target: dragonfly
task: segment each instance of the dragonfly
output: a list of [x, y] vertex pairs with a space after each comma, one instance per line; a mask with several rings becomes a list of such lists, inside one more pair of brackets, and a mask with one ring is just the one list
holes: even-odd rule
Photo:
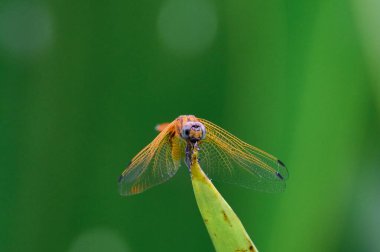
[[260, 191], [271, 192], [280, 192], [285, 189], [288, 172], [284, 163], [277, 158], [241, 140], [225, 130], [211, 122], [192, 115], [181, 115], [171, 122], [158, 125], [156, 129], [159, 133], [154, 140], [139, 152], [130, 162], [119, 178], [119, 186], [120, 194], [125, 196], [137, 194], [168, 180], [175, 175], [182, 163], [185, 163], [191, 174], [192, 151], [197, 148], [200, 165], [209, 178]]

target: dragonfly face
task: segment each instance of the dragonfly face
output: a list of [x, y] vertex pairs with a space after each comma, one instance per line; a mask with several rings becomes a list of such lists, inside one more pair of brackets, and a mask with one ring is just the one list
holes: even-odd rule
[[288, 177], [288, 173], [283, 162], [271, 155], [255, 147], [244, 142], [218, 126], [204, 119], [198, 118], [192, 115], [186, 115], [177, 117], [173, 122], [159, 125], [155, 128], [160, 132], [155, 139], [135, 156], [119, 178], [120, 193], [123, 195], [130, 195], [139, 193], [153, 186], [164, 182], [174, 176], [180, 166], [182, 159], [190, 169], [190, 165], [193, 148], [197, 148], [200, 159], [200, 164], [202, 168], [210, 178], [255, 189], [262, 191], [275, 192], [283, 191], [285, 188], [285, 181]]
[[188, 123], [184, 124], [181, 131], [181, 135], [182, 139], [187, 140], [193, 143], [197, 142], [205, 138], [206, 134], [206, 130], [203, 124], [199, 122], [186, 122]]

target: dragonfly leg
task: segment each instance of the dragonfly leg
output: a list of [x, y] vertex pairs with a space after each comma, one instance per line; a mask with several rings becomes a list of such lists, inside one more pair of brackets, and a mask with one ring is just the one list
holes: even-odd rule
[[[198, 153], [200, 151], [200, 147], [198, 146], [198, 142], [195, 142], [194, 146], [194, 150], [195, 148]], [[199, 154], [198, 156], [197, 154], [197, 158], [198, 164], [200, 161]]]

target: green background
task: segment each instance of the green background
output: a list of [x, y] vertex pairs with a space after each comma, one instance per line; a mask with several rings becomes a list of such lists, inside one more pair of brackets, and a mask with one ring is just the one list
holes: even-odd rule
[[17, 1], [1, 0], [0, 8], [0, 251], [212, 251], [213, 247], [196, 205], [187, 169], [183, 166], [175, 177], [166, 183], [133, 197], [122, 197], [118, 195], [117, 178], [133, 156], [155, 137], [154, 126], [158, 123], [174, 120], [180, 114], [192, 114], [210, 120], [242, 139], [277, 156], [287, 164], [290, 175], [285, 193], [275, 194], [261, 193], [230, 185], [216, 183], [217, 187], [237, 213], [260, 251], [380, 251], [380, 170], [380, 133], [379, 129], [380, 101], [380, 35], [379, 2], [374, 0], [330, 1], [208, 1], [204, 0], [130, 1]]

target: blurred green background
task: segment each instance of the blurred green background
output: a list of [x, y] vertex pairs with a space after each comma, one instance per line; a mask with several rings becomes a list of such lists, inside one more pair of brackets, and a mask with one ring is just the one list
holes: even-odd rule
[[170, 121], [182, 114], [192, 114], [212, 121], [244, 140], [277, 156], [287, 164], [290, 175], [285, 193], [276, 194], [261, 193], [230, 185], [216, 183], [217, 187], [239, 216], [260, 251], [380, 251], [380, 143], [379, 119], [380, 111], [380, 2], [375, 0], [329, 1], [214, 1], [208, 0], [120, 1], [41, 1], [1, 0], [0, 10], [0, 251], [214, 251], [197, 208], [187, 170], [183, 166], [173, 179], [140, 195], [125, 198], [118, 195], [117, 178], [132, 157], [155, 137], [154, 126], [158, 123]]

